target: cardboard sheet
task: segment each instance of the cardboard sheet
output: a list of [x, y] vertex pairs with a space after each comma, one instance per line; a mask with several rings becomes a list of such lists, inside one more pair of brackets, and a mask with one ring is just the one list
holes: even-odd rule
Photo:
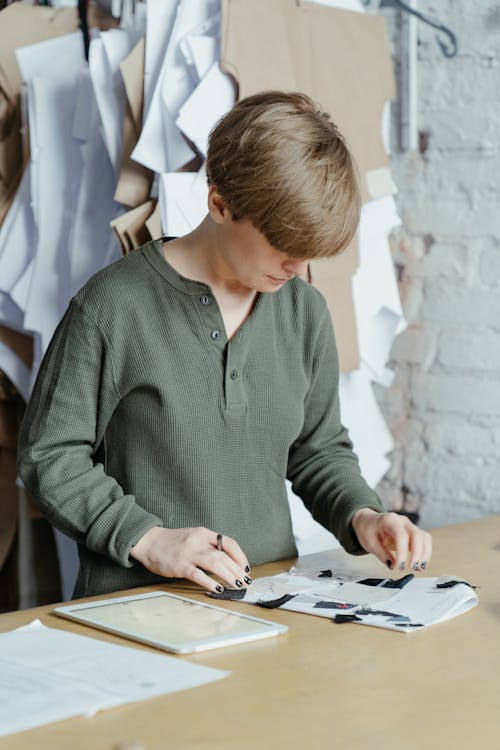
[[0, 324], [0, 341], [11, 349], [24, 363], [29, 369], [32, 365], [33, 355], [33, 338], [31, 335], [15, 331], [8, 327]]
[[160, 205], [157, 203], [152, 213], [146, 221], [145, 224], [150, 236], [151, 240], [162, 238], [161, 216]]
[[299, 90], [309, 95], [326, 109], [347, 139], [360, 169], [363, 201], [381, 196], [369, 193], [366, 174], [389, 166], [381, 135], [381, 122], [385, 101], [395, 96], [395, 86], [385, 24], [382, 17], [336, 9], [315, 3], [299, 3], [295, 0], [276, 0], [272, 3], [260, 0], [248, 3], [244, 0], [223, 0], [221, 67], [236, 79], [239, 85], [239, 99], [265, 89]]
[[[357, 162], [360, 174], [362, 198], [364, 202], [395, 191], [390, 175], [388, 159], [381, 137], [382, 115], [386, 101], [394, 96], [395, 88], [384, 18], [295, 0], [255, 0], [251, 3], [241, 0], [222, 0], [222, 35], [221, 68], [235, 78], [239, 86], [239, 98], [264, 90], [275, 88], [288, 91], [301, 91], [309, 95], [327, 111], [346, 138]], [[359, 361], [351, 278], [358, 264], [357, 243], [353, 242], [347, 250], [336, 259], [315, 262], [310, 265], [310, 279], [325, 295], [335, 323], [342, 372], [358, 369]]]
[[123, 149], [117, 186], [114, 197], [115, 201], [131, 207], [135, 207], [146, 201], [149, 197], [153, 176], [150, 170], [130, 158], [139, 138], [142, 127], [144, 72], [145, 38], [143, 37], [120, 65], [121, 74], [124, 82], [127, 100], [124, 113], [123, 132]]
[[151, 216], [156, 205], [154, 199], [149, 199], [144, 203], [119, 217], [110, 223], [117, 237], [121, 247], [124, 256], [133, 250], [151, 239], [151, 237], [146, 226], [146, 222]]

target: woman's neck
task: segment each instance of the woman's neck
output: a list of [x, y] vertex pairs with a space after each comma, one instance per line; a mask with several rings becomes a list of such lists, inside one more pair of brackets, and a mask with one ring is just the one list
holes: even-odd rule
[[244, 300], [255, 296], [255, 291], [241, 284], [234, 276], [225, 262], [219, 246], [216, 227], [208, 214], [200, 225], [188, 234], [165, 243], [163, 249], [165, 258], [176, 271], [187, 278], [207, 283], [215, 293], [229, 297], [236, 297]]

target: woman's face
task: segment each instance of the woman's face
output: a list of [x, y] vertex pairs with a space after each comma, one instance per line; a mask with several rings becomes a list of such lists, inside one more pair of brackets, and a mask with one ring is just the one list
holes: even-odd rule
[[[227, 206], [215, 205], [218, 240], [217, 245], [220, 258], [235, 281], [247, 288], [262, 292], [275, 292], [294, 276], [307, 277], [308, 260], [291, 258], [285, 253], [274, 248], [261, 233], [247, 220], [233, 221]], [[210, 214], [214, 219], [213, 206], [210, 206]]]

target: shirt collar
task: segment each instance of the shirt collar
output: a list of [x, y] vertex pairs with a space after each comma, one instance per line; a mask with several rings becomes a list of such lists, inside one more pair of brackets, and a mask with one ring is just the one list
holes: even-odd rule
[[209, 285], [203, 282], [186, 278], [177, 272], [168, 262], [165, 258], [163, 252], [163, 243], [174, 238], [172, 237], [163, 237], [159, 239], [150, 241], [140, 248], [143, 255], [153, 268], [174, 287], [180, 291], [194, 296], [208, 291], [212, 291]]

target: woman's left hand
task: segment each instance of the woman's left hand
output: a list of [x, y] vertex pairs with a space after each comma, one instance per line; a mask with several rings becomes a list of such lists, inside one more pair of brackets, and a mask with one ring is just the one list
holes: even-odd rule
[[386, 565], [391, 569], [404, 570], [407, 566], [414, 571], [424, 570], [430, 562], [432, 551], [432, 538], [430, 534], [414, 525], [407, 517], [393, 512], [381, 513], [369, 508], [362, 508], [355, 513], [352, 519], [352, 525], [360, 544], [366, 551], [374, 554]]

